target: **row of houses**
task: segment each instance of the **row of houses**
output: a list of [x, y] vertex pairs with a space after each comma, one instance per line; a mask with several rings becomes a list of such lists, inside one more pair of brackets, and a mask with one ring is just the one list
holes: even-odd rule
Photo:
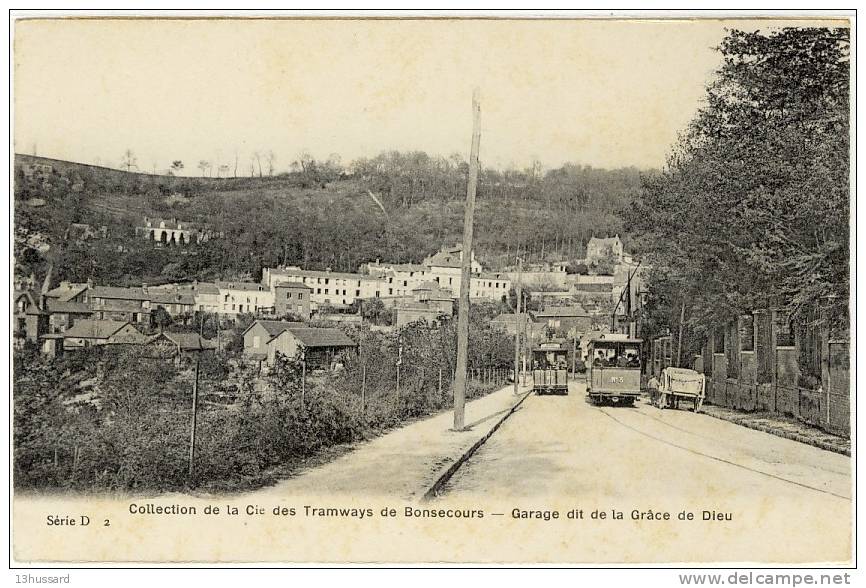
[[[419, 288], [429, 288], [431, 283], [453, 300], [459, 296], [461, 282], [462, 246], [445, 248], [423, 260], [421, 264], [400, 264], [384, 263], [379, 260], [362, 266], [361, 272], [351, 273], [314, 270], [305, 270], [295, 265], [263, 269], [262, 284], [272, 290], [283, 284], [301, 284], [308, 287], [311, 301], [314, 306], [345, 307], [353, 305], [356, 301], [376, 298], [394, 301], [395, 305], [401, 302], [409, 302]], [[512, 286], [512, 279], [504, 273], [484, 272], [473, 254], [471, 262], [470, 296], [475, 299], [497, 301], [504, 300]]]
[[126, 345], [158, 345], [167, 349], [171, 355], [179, 360], [197, 353], [215, 351], [217, 345], [195, 333], [180, 333], [166, 332], [149, 335], [143, 333], [131, 323], [126, 321], [83, 319], [61, 333], [50, 333], [42, 336], [39, 341], [42, 353], [54, 357], [60, 356], [67, 352], [101, 346]]
[[610, 317], [596, 310], [590, 310], [579, 304], [573, 304], [565, 306], [555, 306], [547, 307], [541, 310], [518, 314], [512, 313], [500, 315], [492, 319], [491, 323], [511, 335], [515, 335], [519, 331], [532, 341], [538, 341], [549, 338], [572, 339], [576, 338], [583, 339], [592, 334], [600, 334], [609, 332], [609, 321]]

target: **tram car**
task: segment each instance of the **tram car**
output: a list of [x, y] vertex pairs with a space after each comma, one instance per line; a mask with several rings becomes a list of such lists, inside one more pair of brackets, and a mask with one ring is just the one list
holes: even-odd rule
[[547, 342], [540, 345], [532, 350], [532, 373], [533, 391], [537, 394], [553, 394], [568, 395], [568, 351], [560, 342]]
[[608, 339], [602, 338], [590, 341], [588, 352], [587, 394], [592, 402], [599, 404], [606, 403], [632, 405], [641, 393], [641, 354], [642, 340], [625, 338]]

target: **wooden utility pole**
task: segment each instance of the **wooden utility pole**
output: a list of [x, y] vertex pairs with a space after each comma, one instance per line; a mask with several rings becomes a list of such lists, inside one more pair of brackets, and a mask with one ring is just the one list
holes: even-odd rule
[[305, 348], [302, 354], [302, 367], [301, 390], [301, 408], [303, 408], [305, 403], [305, 396], [306, 374], [306, 367]]
[[362, 372], [361, 395], [361, 412], [363, 416], [365, 413], [366, 399], [366, 359], [362, 367]]
[[200, 359], [200, 350], [197, 354], [195, 369], [195, 375], [193, 387], [191, 426], [191, 430], [189, 454], [188, 474], [191, 482], [194, 478], [194, 469], [195, 451], [197, 420], [198, 394]]
[[522, 290], [522, 259], [518, 258], [518, 278], [516, 288], [517, 299], [515, 309], [515, 322], [514, 326], [515, 330], [514, 355], [514, 377], [513, 394], [519, 395], [519, 372], [520, 354], [521, 328], [521, 312]]
[[679, 331], [677, 351], [677, 362], [676, 367], [681, 367], [681, 359], [682, 343], [683, 329], [685, 306], [685, 301], [683, 300], [681, 307], [680, 319], [679, 324]]
[[473, 129], [469, 165], [469, 174], [464, 219], [464, 225], [461, 261], [461, 279], [458, 312], [458, 337], [454, 397], [454, 415], [453, 428], [458, 431], [463, 430], [465, 425], [465, 403], [468, 354], [469, 312], [469, 305], [473, 235], [474, 212], [479, 162], [480, 134], [480, 92], [477, 87], [473, 92], [472, 106], [473, 116]]

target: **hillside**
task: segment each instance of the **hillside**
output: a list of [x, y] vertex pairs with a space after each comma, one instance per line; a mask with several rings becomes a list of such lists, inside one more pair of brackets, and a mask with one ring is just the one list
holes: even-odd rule
[[[465, 162], [428, 158], [425, 153], [391, 154], [353, 163], [354, 174], [339, 173], [311, 163], [304, 172], [269, 177], [197, 178], [150, 175], [25, 155], [15, 157], [16, 275], [42, 274], [50, 260], [54, 262], [56, 278], [114, 283], [241, 276], [258, 278], [262, 267], [283, 263], [353, 272], [360, 264], [379, 258], [403, 262], [418, 261], [442, 245], [461, 240], [467, 167]], [[570, 258], [581, 255], [584, 242], [591, 236], [619, 233], [628, 239], [616, 213], [633, 200], [641, 184], [638, 169], [602, 170], [572, 165], [546, 172], [484, 170], [479, 181], [476, 232], [477, 253], [483, 263], [494, 268], [514, 261], [517, 247], [527, 259]], [[225, 236], [191, 248], [157, 247], [135, 236], [134, 228], [146, 216], [198, 222]], [[107, 227], [107, 238], [75, 239], [67, 232], [71, 222]], [[385, 210], [370, 196], [375, 194]]]

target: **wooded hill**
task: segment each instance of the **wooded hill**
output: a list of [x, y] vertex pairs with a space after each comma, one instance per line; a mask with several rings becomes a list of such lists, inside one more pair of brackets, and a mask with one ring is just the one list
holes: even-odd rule
[[[17, 154], [15, 160], [15, 249], [17, 274], [41, 276], [49, 260], [54, 262], [56, 279], [85, 280], [116, 284], [166, 280], [259, 277], [262, 267], [284, 263], [337, 271], [356, 271], [362, 263], [377, 259], [416, 263], [443, 245], [460, 242], [468, 165], [459, 157], [431, 157], [426, 154], [390, 152], [352, 163], [346, 170], [309, 160], [300, 172], [261, 177], [197, 178], [144, 174]], [[591, 236], [628, 235], [616, 213], [633, 201], [640, 190], [641, 172], [633, 167], [609, 171], [571, 164], [544, 172], [537, 164], [530, 169], [502, 171], [486, 169], [480, 174], [476, 220], [476, 253], [487, 267], [496, 268], [514, 262], [518, 250], [527, 261], [582, 257], [584, 244]], [[144, 216], [179, 219], [207, 225], [226, 236], [195, 247], [160, 248], [134, 237], [134, 227], [141, 224]], [[108, 226], [109, 238], [84, 240], [70, 239], [67, 230], [71, 223]], [[24, 173], [35, 163], [53, 166], [51, 173]], [[40, 252], [33, 242], [41, 239], [52, 247], [47, 253]]]

